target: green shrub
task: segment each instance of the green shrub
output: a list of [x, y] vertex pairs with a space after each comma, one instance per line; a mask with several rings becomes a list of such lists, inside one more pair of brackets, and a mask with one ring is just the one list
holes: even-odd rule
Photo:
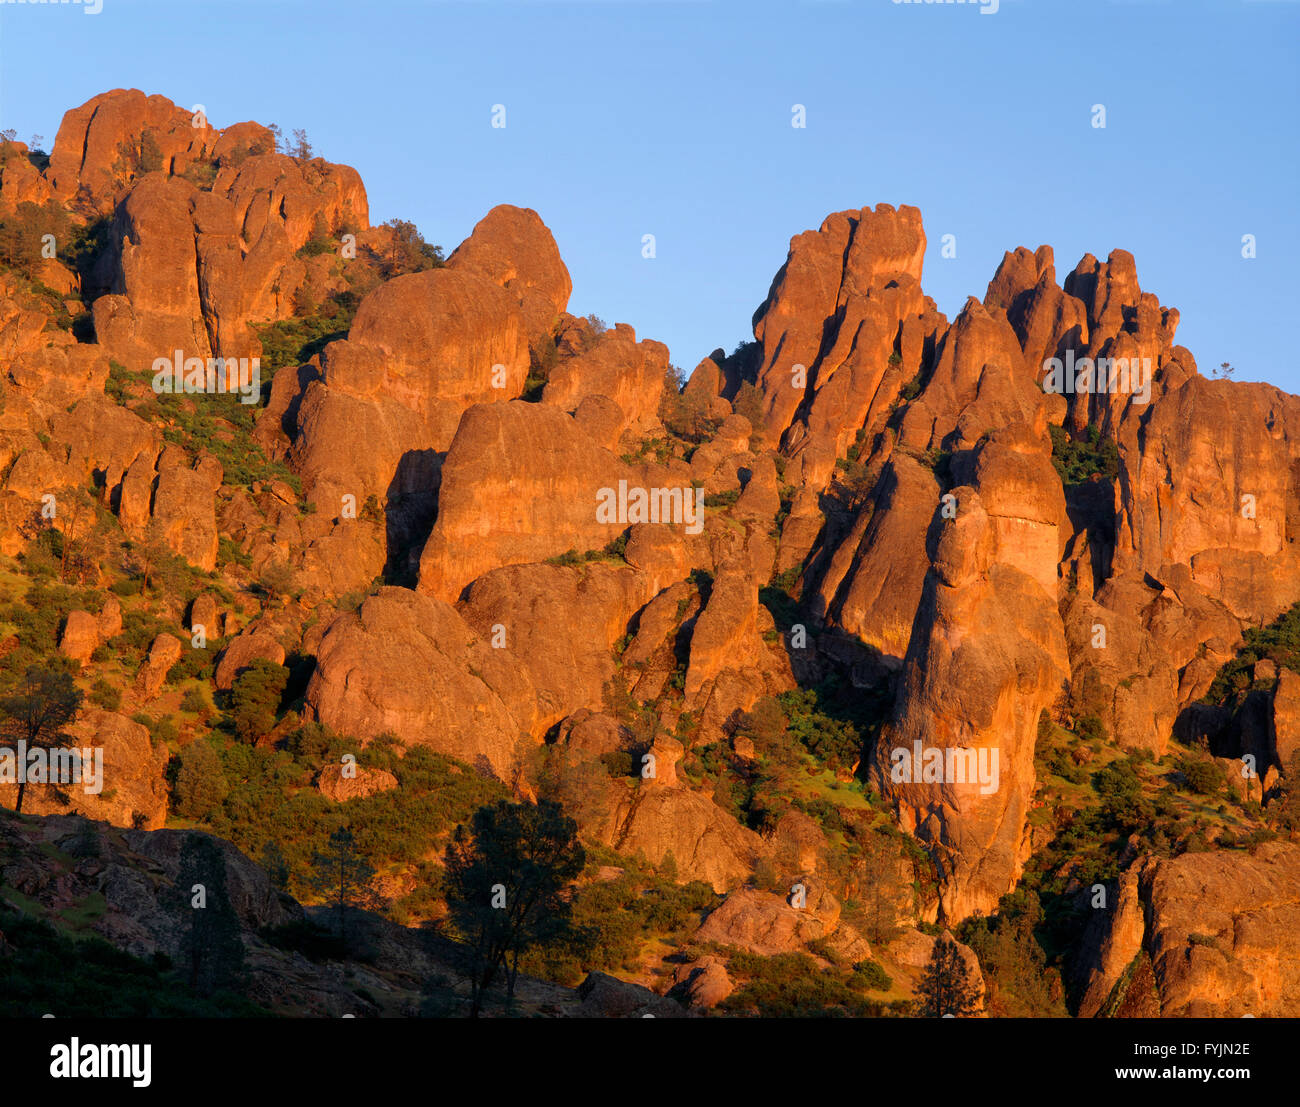
[[1062, 426], [1049, 426], [1053, 447], [1053, 464], [1065, 486], [1077, 485], [1096, 477], [1113, 480], [1118, 476], [1119, 456], [1115, 442], [1109, 439], [1102, 440], [1098, 429], [1094, 424], [1087, 428], [1086, 438], [1080, 441], [1072, 439], [1068, 431]]
[[1216, 762], [1208, 759], [1184, 758], [1178, 762], [1177, 769], [1183, 776], [1189, 789], [1196, 794], [1211, 796], [1221, 794], [1227, 783], [1227, 777], [1224, 768]]
[[94, 703], [108, 711], [117, 711], [122, 701], [122, 692], [120, 688], [101, 678], [94, 681], [89, 697]]
[[892, 979], [877, 962], [868, 960], [858, 963], [855, 967], [851, 983], [868, 991], [888, 991], [893, 985]]
[[264, 1016], [270, 1013], [242, 998], [222, 991], [206, 999], [195, 994], [179, 976], [168, 971], [170, 965], [164, 954], [148, 962], [118, 949], [96, 936], [73, 939], [43, 921], [0, 910], [0, 930], [6, 937], [6, 955], [0, 958], [0, 1017], [39, 1018], [51, 1010], [67, 1018], [245, 1017]]
[[207, 697], [200, 687], [190, 687], [182, 697], [180, 705], [182, 710], [193, 713], [203, 714], [209, 710], [211, 706], [208, 701]]
[[287, 668], [263, 658], [256, 658], [236, 679], [231, 691], [231, 719], [235, 733], [242, 741], [253, 742], [273, 729], [290, 673]]
[[178, 755], [179, 765], [173, 790], [173, 810], [179, 817], [200, 820], [206, 818], [223, 803], [230, 790], [219, 757], [207, 741], [199, 740], [190, 744]]

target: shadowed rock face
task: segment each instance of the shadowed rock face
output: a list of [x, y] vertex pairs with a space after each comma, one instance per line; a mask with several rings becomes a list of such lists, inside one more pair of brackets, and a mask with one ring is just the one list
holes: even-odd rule
[[[290, 451], [314, 501], [336, 516], [342, 495], [351, 494], [360, 504], [373, 494], [379, 501], [404, 496], [437, 497], [441, 459], [453, 441], [464, 412], [474, 404], [509, 401], [521, 395], [530, 364], [530, 346], [539, 346], [549, 337], [566, 303], [572, 285], [549, 231], [532, 210], [502, 206], [492, 210], [443, 268], [394, 278], [375, 289], [360, 305], [347, 339], [330, 344], [323, 353], [319, 379], [303, 379], [297, 395], [287, 391], [279, 401], [281, 412], [294, 411], [296, 434]], [[410, 531], [427, 533], [429, 520], [396, 522]]]
[[887, 656], [901, 660], [911, 639], [913, 620], [919, 605], [926, 575], [925, 542], [939, 496], [939, 486], [931, 471], [907, 454], [898, 453], [889, 459], [874, 491], [873, 502], [861, 509], [852, 532], [835, 553], [835, 558], [821, 582], [818, 599], [826, 606], [829, 620]]

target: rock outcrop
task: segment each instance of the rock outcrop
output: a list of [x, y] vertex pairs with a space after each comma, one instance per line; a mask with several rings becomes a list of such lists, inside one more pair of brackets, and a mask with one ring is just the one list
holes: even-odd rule
[[385, 588], [364, 601], [356, 613], [341, 616], [332, 623], [322, 639], [306, 695], [305, 717], [363, 742], [389, 732], [406, 745], [424, 744], [502, 779], [509, 779], [518, 766], [521, 738], [528, 745], [539, 743], [536, 692], [515, 663], [481, 639], [452, 607], [436, 599], [396, 588]]
[[[1187, 853], [1169, 860], [1147, 859], [1124, 874], [1118, 895], [1106, 917], [1078, 1014], [1087, 1017], [1109, 1011], [1181, 1018], [1295, 1017], [1299, 1009], [1300, 953], [1293, 938], [1300, 919], [1300, 846], [1276, 841], [1262, 845], [1253, 853], [1230, 851]], [[1143, 957], [1149, 966], [1146, 982], [1153, 987], [1158, 1008], [1149, 1011], [1130, 1002], [1126, 992], [1137, 990], [1144, 982], [1127, 970]]]
[[1014, 886], [1027, 855], [1025, 821], [1034, 784], [1033, 758], [1039, 715], [1060, 697], [1069, 674], [1065, 641], [1056, 607], [1054, 578], [1064, 506], [1041, 423], [995, 432], [961, 468], [971, 482], [955, 488], [936, 514], [930, 537], [931, 566], [899, 684], [894, 720], [885, 727], [875, 751], [871, 779], [895, 806], [902, 826], [928, 844], [940, 865], [942, 916], [956, 921], [977, 910], [988, 912]]

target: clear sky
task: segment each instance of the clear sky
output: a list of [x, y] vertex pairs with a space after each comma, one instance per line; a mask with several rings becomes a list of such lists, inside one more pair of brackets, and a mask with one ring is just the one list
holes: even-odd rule
[[[1268, 380], [1300, 393], [1295, 355], [1300, 221], [1297, 211], [1300, 4], [1289, 0], [1002, 0], [995, 15], [971, 5], [899, 4], [886, 0], [761, 3], [538, 0], [512, 3], [297, 0], [104, 0], [97, 16], [70, 4], [35, 6], [0, 2], [0, 125], [53, 140], [63, 111], [115, 86], [163, 94], [186, 107], [201, 102], [217, 127], [248, 119], [306, 130], [319, 155], [357, 167], [368, 188], [373, 221], [407, 217], [449, 252], [497, 202], [536, 208], [553, 232], [575, 283], [569, 310], [627, 323], [669, 345], [673, 361], [689, 371], [703, 355], [750, 336], [750, 321], [793, 237], [835, 211], [886, 202], [920, 207], [929, 239], [924, 288], [951, 318], [970, 293], [981, 297], [1005, 249], [1052, 244], [1060, 280], [1085, 252], [1132, 251], [1143, 288], [1182, 312], [1179, 336], [1205, 372], [1228, 360], [1240, 379]], [[956, 235], [957, 258], [940, 257], [941, 235]], [[1242, 259], [1242, 235], [1255, 235], [1257, 258]], [[792, 128], [792, 105], [805, 105], [807, 128]], [[1092, 105], [1106, 105], [1106, 129], [1092, 127]], [[656, 258], [642, 258], [642, 235], [656, 235]], [[506, 128], [491, 127], [493, 105], [506, 106]]]

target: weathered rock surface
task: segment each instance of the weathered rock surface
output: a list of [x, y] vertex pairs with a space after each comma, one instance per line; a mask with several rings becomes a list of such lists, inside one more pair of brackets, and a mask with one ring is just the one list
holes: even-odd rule
[[316, 785], [321, 794], [336, 802], [344, 802], [392, 790], [398, 786], [398, 781], [393, 774], [384, 770], [361, 768], [355, 766], [331, 765], [322, 769], [317, 778]]
[[[23, 798], [24, 815], [78, 814], [124, 828], [158, 829], [166, 820], [168, 788], [164, 776], [169, 753], [164, 749], [154, 750], [147, 729], [126, 716], [86, 705], [69, 729], [73, 747], [82, 752], [81, 782], [62, 782], [57, 785], [28, 783]], [[0, 784], [0, 805], [12, 808], [16, 801], [17, 785]], [[102, 775], [92, 781], [91, 776], [100, 772], [97, 760], [102, 757]], [[92, 750], [89, 761], [84, 753]]]
[[[438, 517], [420, 560], [419, 590], [454, 603], [468, 583], [499, 566], [541, 561], [572, 551], [599, 550], [618, 537], [628, 524], [598, 522], [598, 494], [602, 488], [616, 488], [631, 472], [611, 451], [597, 447], [570, 416], [552, 406], [517, 403], [472, 406], [465, 414], [443, 465]], [[495, 459], [490, 467], [482, 462], [486, 456]]]
[[599, 707], [615, 671], [612, 648], [625, 635], [634, 614], [649, 601], [652, 583], [647, 576], [626, 565], [595, 563], [578, 567], [541, 564], [504, 567], [485, 574], [470, 585], [456, 610], [497, 653], [525, 672], [539, 698], [539, 724], [545, 728], [578, 709]]
[[805, 889], [806, 903], [801, 907], [792, 906], [793, 899], [751, 889], [743, 889], [733, 892], [709, 915], [695, 935], [697, 941], [733, 946], [764, 956], [795, 951], [811, 941], [829, 936], [838, 926], [840, 905], [819, 882], [809, 881]]
[[256, 659], [263, 659], [281, 666], [285, 660], [285, 651], [283, 646], [269, 630], [255, 630], [244, 632], [229, 642], [222, 652], [215, 669], [214, 681], [217, 688], [223, 690], [230, 689], [240, 674]]
[[528, 746], [539, 742], [536, 692], [519, 667], [502, 651], [492, 649], [450, 606], [434, 598], [395, 588], [385, 588], [365, 600], [357, 612], [337, 617], [323, 637], [306, 694], [305, 717], [364, 741], [389, 732], [406, 745], [423, 744], [506, 780], [517, 767], [521, 738]]
[[159, 692], [170, 670], [181, 658], [182, 648], [180, 641], [170, 634], [160, 633], [152, 642], [148, 656], [138, 672], [135, 683], [135, 692], [144, 701], [151, 699]]
[[[872, 779], [896, 808], [902, 826], [928, 844], [939, 862], [943, 918], [959, 920], [975, 910], [990, 911], [1017, 880], [1029, 846], [1023, 832], [1034, 781], [1033, 760], [1038, 718], [1062, 693], [1069, 671], [1064, 638], [1056, 607], [1053, 577], [1064, 510], [1059, 483], [1051, 469], [1041, 423], [995, 433], [970, 461], [971, 484], [954, 489], [955, 519], [938, 516], [931, 534], [931, 568], [898, 688], [894, 719], [883, 729], [872, 765]], [[927, 750], [943, 762], [938, 776], [918, 777]]]
[[60, 652], [66, 656], [86, 664], [99, 644], [99, 626], [97, 620], [87, 612], [78, 610], [70, 613], [62, 632], [59, 643]]
[[[1098, 1013], [1108, 999], [1123, 1013], [1191, 1018], [1294, 1017], [1300, 1008], [1300, 951], [1294, 939], [1300, 920], [1300, 848], [1292, 843], [1270, 842], [1251, 853], [1233, 850], [1187, 853], [1169, 860], [1150, 859], [1124, 876], [1119, 897], [1106, 922], [1100, 953], [1078, 1014], [1086, 1016]], [[1117, 988], [1129, 964], [1141, 953], [1146, 953], [1158, 1006], [1157, 1011], [1134, 1010]], [[1136, 977], [1126, 985], [1133, 992], [1142, 984]]]
[[704, 880], [721, 893], [745, 881], [755, 861], [766, 853], [764, 841], [715, 805], [709, 798], [680, 785], [665, 785], [643, 788], [619, 801], [605, 841], [615, 849], [631, 854], [641, 852], [652, 864], [659, 865], [671, 851], [681, 880]]

